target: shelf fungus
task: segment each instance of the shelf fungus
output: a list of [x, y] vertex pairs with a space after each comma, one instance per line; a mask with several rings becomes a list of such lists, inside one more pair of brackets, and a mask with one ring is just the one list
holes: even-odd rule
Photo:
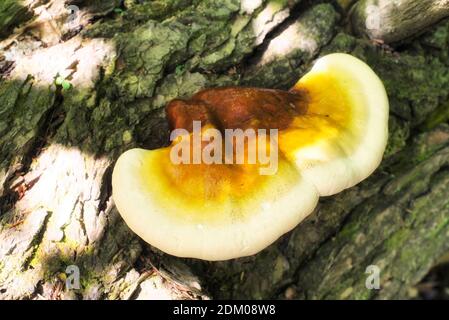
[[351, 187], [368, 177], [380, 163], [386, 146], [388, 134], [388, 99], [382, 82], [364, 62], [345, 54], [332, 54], [319, 59], [310, 71], [289, 91], [238, 87], [228, 87], [203, 90], [187, 100], [173, 100], [167, 106], [166, 111], [168, 120], [173, 130], [171, 136], [172, 144], [168, 147], [155, 150], [132, 149], [120, 156], [114, 168], [112, 181], [115, 204], [128, 226], [148, 243], [172, 255], [210, 260], [224, 260], [255, 254], [295, 227], [314, 210], [320, 196], [329, 196]]

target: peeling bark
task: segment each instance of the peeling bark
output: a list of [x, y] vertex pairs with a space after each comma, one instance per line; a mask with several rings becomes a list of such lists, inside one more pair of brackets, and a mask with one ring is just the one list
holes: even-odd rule
[[[175, 298], [193, 299], [228, 298], [406, 298], [409, 289], [421, 279], [440, 255], [447, 249], [449, 201], [445, 195], [449, 182], [448, 166], [449, 136], [447, 109], [449, 98], [449, 21], [444, 21], [397, 52], [345, 33], [343, 14], [329, 1], [317, 4], [312, 1], [262, 1], [216, 0], [124, 1], [70, 1], [81, 9], [78, 28], [66, 24], [67, 13], [61, 0], [33, 5], [33, 17], [14, 21], [15, 31], [4, 35], [0, 50], [0, 299], [142, 299]], [[385, 83], [391, 102], [390, 141], [384, 163], [370, 179], [338, 196], [322, 199], [316, 213], [290, 233], [256, 256], [224, 262], [208, 262], [171, 257], [142, 242], [124, 224], [113, 204], [110, 181], [112, 166], [120, 153], [132, 147], [156, 148], [167, 144], [169, 133], [163, 110], [164, 105], [173, 98], [189, 96], [202, 88], [226, 85], [246, 85], [286, 89], [308, 70], [314, 59], [330, 52], [349, 52], [370, 64]], [[381, 267], [381, 291], [365, 289], [366, 267], [372, 263]], [[79, 266], [81, 273], [81, 289], [72, 291], [65, 286], [66, 268], [69, 264]], [[42, 6], [52, 13], [60, 32], [48, 32]], [[70, 90], [56, 84], [57, 78], [70, 84]], [[8, 13], [0, 4], [0, 16]]]
[[355, 5], [351, 16], [352, 26], [355, 32], [360, 35], [365, 35], [372, 39], [380, 40], [386, 43], [391, 43], [403, 40], [417, 33], [421, 32], [430, 26], [444, 18], [449, 16], [449, 0], [362, 0]]

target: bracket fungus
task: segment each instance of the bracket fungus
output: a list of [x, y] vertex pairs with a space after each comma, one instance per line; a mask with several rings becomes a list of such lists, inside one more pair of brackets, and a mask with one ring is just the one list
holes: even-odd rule
[[[337, 53], [320, 58], [309, 72], [289, 91], [250, 88], [230, 87], [203, 90], [188, 100], [174, 100], [167, 105], [166, 111], [170, 126], [178, 131], [169, 147], [154, 150], [132, 149], [121, 155], [114, 168], [112, 180], [114, 201], [120, 213], [130, 228], [148, 243], [172, 255], [210, 260], [226, 260], [255, 254], [295, 227], [314, 210], [320, 196], [329, 196], [351, 187], [368, 177], [380, 164], [387, 143], [389, 106], [386, 91], [380, 79], [365, 63], [350, 55]], [[238, 151], [235, 145], [228, 151], [227, 144], [210, 146], [214, 142], [221, 141], [220, 134], [232, 129], [243, 131], [254, 130], [254, 135], [244, 135], [244, 162], [236, 163], [231, 161]], [[261, 174], [260, 169], [267, 166], [267, 162], [246, 163], [251, 154], [250, 145], [255, 145], [259, 155], [273, 152], [277, 153], [276, 170], [271, 174]], [[204, 153], [195, 155], [195, 142], [200, 150], [211, 156], [212, 161], [204, 161]], [[177, 156], [182, 153], [185, 161], [173, 161], [173, 150]], [[195, 138], [195, 129], [199, 129], [202, 138]], [[187, 148], [179, 147], [189, 141]], [[276, 129], [276, 136], [270, 135]]]

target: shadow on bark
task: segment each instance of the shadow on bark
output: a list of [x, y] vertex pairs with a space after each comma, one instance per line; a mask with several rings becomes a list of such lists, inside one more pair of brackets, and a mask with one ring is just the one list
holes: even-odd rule
[[31, 19], [33, 17], [33, 13], [26, 7], [21, 4], [20, 1], [12, 0], [5, 0], [0, 3], [0, 39], [8, 36], [12, 31], [15, 27], [24, 22]]

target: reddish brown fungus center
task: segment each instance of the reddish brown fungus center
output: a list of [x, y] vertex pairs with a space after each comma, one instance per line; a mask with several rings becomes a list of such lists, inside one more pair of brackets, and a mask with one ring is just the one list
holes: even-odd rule
[[211, 124], [221, 130], [228, 129], [276, 129], [281, 130], [287, 128], [294, 118], [299, 115], [305, 114], [307, 110], [307, 96], [305, 92], [299, 91], [288, 91], [241, 87], [225, 87], [221, 88], [207, 89], [197, 93], [191, 98], [187, 100], [176, 99], [167, 104], [166, 111], [169, 123], [173, 129], [185, 129], [191, 132], [193, 127], [193, 121], [201, 121], [203, 126], [207, 124]]

